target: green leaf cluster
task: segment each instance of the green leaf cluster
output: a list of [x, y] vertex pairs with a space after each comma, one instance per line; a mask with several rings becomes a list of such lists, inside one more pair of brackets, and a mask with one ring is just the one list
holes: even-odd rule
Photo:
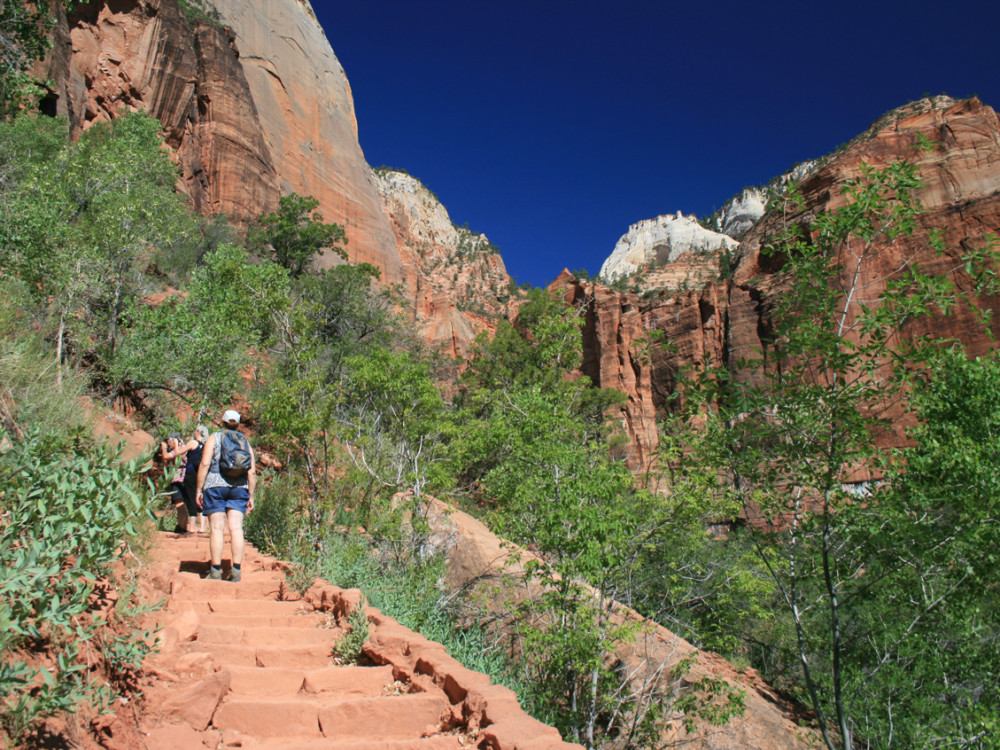
[[[5, 446], [0, 456], [0, 605], [4, 627], [0, 639], [0, 720], [11, 737], [19, 738], [37, 718], [69, 710], [84, 699], [104, 706], [113, 695], [106, 686], [93, 683], [88, 673], [85, 652], [99, 641], [101, 622], [90, 616], [91, 596], [101, 579], [112, 577], [112, 568], [137, 535], [147, 509], [145, 499], [133, 482], [137, 466], [120, 462], [114, 452], [93, 445], [82, 430], [65, 435], [30, 432], [20, 439], [0, 427], [0, 440]], [[120, 639], [110, 657], [129, 655], [132, 663], [140, 662], [149, 650], [142, 633], [132, 631]], [[39, 667], [26, 651], [46, 647], [53, 653], [54, 665]]]
[[0, 184], [0, 263], [6, 275], [20, 280], [31, 294], [37, 312], [57, 341], [57, 360], [104, 363], [115, 355], [136, 299], [158, 286], [147, 273], [159, 252], [198, 244], [198, 226], [174, 190], [178, 171], [162, 147], [159, 122], [145, 114], [132, 113], [88, 129], [76, 143], [69, 143], [67, 121], [23, 115], [0, 125], [4, 178]]
[[[992, 294], [998, 260], [991, 238], [975, 248], [949, 249], [933, 235], [929, 245], [943, 260], [944, 273], [930, 274], [913, 261], [892, 268], [883, 260], [894, 245], [907, 249], [919, 218], [919, 182], [914, 165], [900, 161], [878, 170], [862, 165], [859, 176], [842, 185], [843, 205], [802, 225], [804, 203], [793, 188], [772, 211], [784, 212], [786, 232], [770, 249], [765, 261], [779, 271], [771, 282], [764, 349], [755, 357], [730, 368], [706, 368], [694, 375], [685, 394], [700, 429], [684, 459], [711, 473], [704, 490], [740, 506], [760, 566], [768, 572], [782, 615], [750, 637], [761, 638], [764, 675], [782, 683], [797, 671], [793, 689], [816, 713], [825, 745], [847, 750], [860, 741], [871, 747], [973, 746], [984, 738], [982, 718], [994, 704], [996, 606], [977, 560], [993, 529], [996, 453], [988, 453], [996, 426], [994, 365], [971, 364], [959, 346], [920, 337], [917, 323], [931, 316], [978, 309], [979, 294]], [[922, 425], [911, 433], [917, 447], [892, 456], [877, 449], [882, 435], [892, 428], [884, 414], [908, 408]], [[877, 479], [865, 485], [855, 480], [862, 470]]]
[[60, 6], [70, 9], [75, 2], [41, 2], [33, 3], [22, 0], [8, 0], [0, 5], [0, 113], [7, 115], [15, 114], [22, 108], [35, 104], [43, 93], [40, 82], [30, 76], [30, 68], [35, 62], [43, 59], [51, 47], [51, 32], [55, 24], [55, 9]]
[[[678, 552], [709, 543], [700, 513], [681, 523], [676, 507], [640, 487], [621, 456], [621, 438], [611, 417], [622, 404], [622, 394], [593, 387], [588, 379], [574, 374], [582, 360], [582, 312], [537, 289], [520, 309], [516, 326], [500, 324], [493, 340], [478, 340], [463, 378], [457, 418], [461, 427], [449, 450], [458, 475], [487, 509], [491, 528], [536, 554], [511, 561], [524, 564], [520, 591], [532, 593], [510, 602], [510, 626], [519, 638], [525, 676], [532, 685], [532, 710], [561, 729], [565, 736], [592, 748], [613, 742], [636, 747], [658, 742], [678, 694], [650, 675], [622, 675], [615, 667], [618, 652], [634, 640], [642, 628], [634, 621], [622, 620], [616, 602], [648, 605], [665, 584], [664, 575], [682, 575]], [[718, 718], [741, 712], [738, 699], [720, 698]], [[694, 715], [709, 709], [700, 696], [674, 707]], [[669, 539], [676, 546], [660, 548]]]
[[280, 197], [278, 210], [261, 217], [258, 228], [250, 233], [248, 239], [252, 248], [269, 254], [276, 263], [287, 269], [293, 278], [301, 276], [315, 256], [326, 249], [346, 260], [346, 252], [342, 246], [347, 242], [347, 235], [339, 224], [324, 224], [322, 214], [315, 210], [319, 204], [318, 199], [293, 193]]

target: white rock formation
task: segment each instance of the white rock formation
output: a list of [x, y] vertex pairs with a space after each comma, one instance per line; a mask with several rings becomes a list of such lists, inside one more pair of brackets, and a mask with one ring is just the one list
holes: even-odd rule
[[659, 266], [675, 261], [686, 253], [709, 254], [724, 249], [730, 250], [738, 246], [738, 242], [731, 237], [702, 227], [694, 216], [684, 216], [680, 212], [638, 222], [630, 226], [628, 232], [619, 239], [611, 255], [601, 267], [600, 276], [608, 282], [630, 275], [643, 268]]
[[746, 187], [737, 195], [725, 203], [720, 211], [712, 217], [715, 226], [723, 233], [731, 237], [741, 240], [746, 233], [764, 214], [770, 193], [783, 194], [790, 182], [803, 180], [818, 164], [818, 160], [809, 160], [799, 164], [787, 173], [773, 179], [764, 187]]
[[374, 183], [384, 211], [398, 227], [405, 228], [402, 232], [422, 255], [446, 248], [453, 250], [458, 247], [458, 231], [451, 221], [446, 209], [431, 191], [415, 178], [404, 172], [379, 170], [376, 174]]
[[764, 215], [767, 201], [766, 189], [755, 187], [745, 189], [739, 194], [726, 203], [715, 218], [715, 222], [724, 234], [739, 239]]

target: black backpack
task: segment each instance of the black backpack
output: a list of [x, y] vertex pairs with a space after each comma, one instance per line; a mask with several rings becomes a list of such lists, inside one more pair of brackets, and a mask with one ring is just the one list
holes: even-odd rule
[[237, 479], [246, 476], [251, 466], [251, 454], [248, 439], [241, 433], [234, 430], [225, 430], [221, 435], [219, 470], [222, 477], [229, 479]]

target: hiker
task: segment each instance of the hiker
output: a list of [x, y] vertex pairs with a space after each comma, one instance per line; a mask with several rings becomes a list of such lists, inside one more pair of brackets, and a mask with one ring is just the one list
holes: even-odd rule
[[[182, 534], [187, 533], [189, 524], [189, 512], [185, 497], [184, 484], [186, 465], [184, 461], [180, 461], [174, 470], [168, 488], [169, 497], [176, 511], [176, 525], [174, 529], [174, 533]], [[161, 442], [159, 456], [162, 462], [165, 475], [169, 474], [171, 465], [187, 451], [179, 433], [174, 432], [170, 434], [165, 442]]]
[[188, 532], [206, 533], [207, 520], [196, 501], [198, 485], [197, 486], [198, 469], [202, 458], [204, 446], [209, 436], [209, 430], [203, 425], [198, 425], [193, 432], [192, 437], [186, 445], [186, 461], [183, 485], [186, 505], [188, 512]]
[[211, 566], [207, 577], [219, 581], [222, 577], [222, 558], [226, 525], [230, 529], [232, 565], [228, 580], [238, 583], [241, 579], [241, 567], [244, 551], [243, 518], [253, 509], [256, 480], [254, 453], [246, 437], [236, 430], [240, 422], [240, 414], [234, 410], [227, 410], [222, 417], [223, 429], [212, 434], [205, 443], [198, 470], [196, 503], [209, 521]]

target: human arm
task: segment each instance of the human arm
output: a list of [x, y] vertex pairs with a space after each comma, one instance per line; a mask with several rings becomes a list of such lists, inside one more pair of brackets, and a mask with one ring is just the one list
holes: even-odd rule
[[170, 440], [165, 443], [161, 443], [161, 456], [164, 461], [169, 461], [185, 454], [197, 445], [196, 441], [192, 439], [185, 444], [175, 440]]
[[248, 474], [248, 498], [247, 513], [251, 512], [254, 507], [254, 498], [256, 483], [256, 474], [255, 451], [251, 448], [251, 465]]
[[196, 495], [196, 504], [200, 509], [203, 505], [202, 498], [202, 488], [211, 466], [212, 458], [214, 451], [214, 447], [215, 435], [211, 435], [206, 441], [204, 447], [197, 474]]

